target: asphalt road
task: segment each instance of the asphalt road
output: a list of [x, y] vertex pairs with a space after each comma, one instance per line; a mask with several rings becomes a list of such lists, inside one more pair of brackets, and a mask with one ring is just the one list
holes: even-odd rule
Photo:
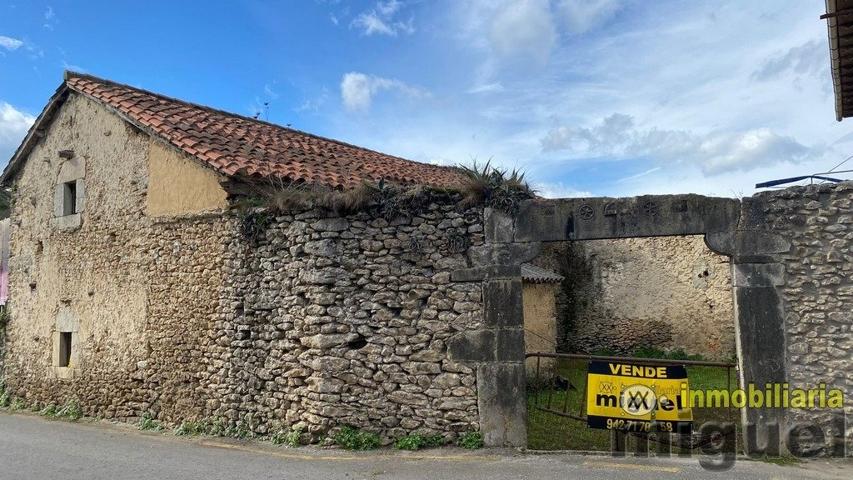
[[188, 438], [162, 434], [139, 432], [131, 426], [97, 422], [71, 423], [29, 415], [0, 413], [0, 479], [34, 480], [197, 479], [347, 479], [512, 479], [559, 480], [574, 479], [594, 480], [620, 478], [643, 479], [853, 479], [853, 463], [817, 462], [796, 466], [783, 467], [755, 461], [738, 461], [733, 469], [723, 473], [703, 470], [696, 459], [619, 458], [562, 454], [539, 455], [497, 450], [468, 451], [455, 449], [441, 449], [410, 453], [387, 450], [359, 453], [308, 447], [296, 448], [278, 447], [259, 442], [242, 442], [202, 437]]

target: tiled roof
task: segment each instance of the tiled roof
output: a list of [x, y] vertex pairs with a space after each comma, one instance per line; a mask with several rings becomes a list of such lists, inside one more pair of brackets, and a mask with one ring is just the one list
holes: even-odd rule
[[448, 188], [459, 183], [460, 175], [458, 169], [420, 163], [358, 147], [265, 122], [197, 105], [88, 75], [67, 72], [65, 85], [75, 91], [90, 97], [113, 109], [144, 130], [155, 135], [227, 176], [273, 177], [339, 188], [353, 187], [366, 180], [376, 182], [382, 179], [392, 183], [429, 185]]
[[521, 266], [521, 274], [523, 281], [534, 283], [558, 283], [563, 281], [564, 277], [552, 271], [527, 263], [523, 263]]

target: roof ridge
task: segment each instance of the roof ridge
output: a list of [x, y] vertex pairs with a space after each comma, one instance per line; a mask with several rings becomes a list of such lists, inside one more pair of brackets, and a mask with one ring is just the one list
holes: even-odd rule
[[73, 90], [88, 96], [92, 96], [85, 92], [81, 92], [66, 82], [72, 77], [87, 79], [113, 86], [130, 89], [170, 101], [237, 118], [251, 122], [291, 132], [367, 152], [440, 169], [455, 169], [459, 167], [432, 164], [414, 160], [382, 152], [328, 137], [326, 137], [297, 129], [250, 117], [205, 105], [173, 97], [160, 93], [89, 74], [66, 69], [63, 74], [63, 78], [66, 85]]

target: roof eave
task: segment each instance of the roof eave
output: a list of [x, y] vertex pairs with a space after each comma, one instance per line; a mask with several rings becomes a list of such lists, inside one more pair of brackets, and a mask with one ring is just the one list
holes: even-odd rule
[[831, 74], [833, 86], [835, 104], [836, 120], [840, 122], [844, 118], [843, 103], [843, 95], [841, 81], [840, 60], [837, 21], [837, 4], [836, 0], [825, 0], [826, 10], [826, 16], [829, 48], [831, 69]]
[[67, 97], [69, 89], [64, 81], [57, 89], [35, 121], [29, 130], [27, 134], [10, 159], [0, 178], [0, 185], [7, 186], [20, 168], [31, 151], [44, 134], [58, 109]]

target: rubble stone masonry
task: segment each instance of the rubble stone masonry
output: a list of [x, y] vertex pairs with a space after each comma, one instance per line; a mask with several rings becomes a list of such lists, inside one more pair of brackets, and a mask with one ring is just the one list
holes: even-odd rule
[[[779, 256], [784, 268], [783, 284], [779, 289], [785, 302], [788, 373], [792, 388], [815, 388], [822, 382], [830, 388], [841, 388], [844, 392], [847, 415], [853, 413], [853, 278], [853, 182], [834, 185], [820, 185], [793, 188], [759, 194], [759, 198], [765, 206], [766, 221], [770, 229], [782, 235], [790, 241], [791, 249]], [[789, 420], [827, 421], [831, 412], [826, 410], [795, 410], [789, 411]]]

